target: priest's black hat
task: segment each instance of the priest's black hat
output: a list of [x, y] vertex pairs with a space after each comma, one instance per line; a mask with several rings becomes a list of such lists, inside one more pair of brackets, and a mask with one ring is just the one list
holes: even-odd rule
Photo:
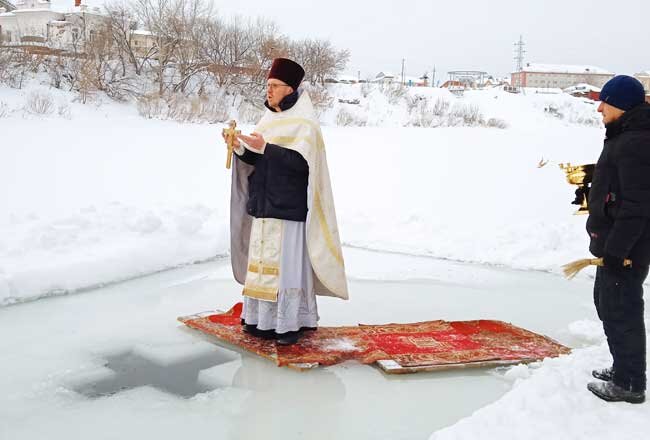
[[304, 69], [297, 63], [289, 59], [283, 58], [275, 58], [273, 61], [268, 77], [268, 79], [274, 78], [282, 81], [293, 88], [295, 91], [303, 80], [305, 73]]

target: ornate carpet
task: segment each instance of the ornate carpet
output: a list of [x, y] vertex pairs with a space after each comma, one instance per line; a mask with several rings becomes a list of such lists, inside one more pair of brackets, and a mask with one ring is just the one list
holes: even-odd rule
[[279, 346], [273, 341], [259, 339], [243, 332], [240, 323], [242, 304], [238, 303], [227, 312], [210, 312], [178, 318], [180, 322], [211, 337], [272, 360], [279, 366], [301, 369], [307, 369], [318, 365], [327, 366], [350, 360], [354, 360], [366, 364], [376, 363], [387, 373], [407, 373], [446, 369], [517, 364], [531, 362], [570, 353], [569, 349], [549, 338], [501, 321], [486, 320], [449, 322], [441, 320], [404, 324], [363, 325], [344, 327], [320, 327], [315, 331], [305, 332], [299, 343], [292, 346]]

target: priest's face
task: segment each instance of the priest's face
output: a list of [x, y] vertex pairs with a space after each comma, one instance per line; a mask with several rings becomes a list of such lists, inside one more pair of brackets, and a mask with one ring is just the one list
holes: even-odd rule
[[287, 96], [293, 92], [293, 88], [287, 85], [283, 81], [273, 78], [267, 80], [267, 99], [270, 106], [274, 108], [278, 108], [279, 104], [283, 98]]

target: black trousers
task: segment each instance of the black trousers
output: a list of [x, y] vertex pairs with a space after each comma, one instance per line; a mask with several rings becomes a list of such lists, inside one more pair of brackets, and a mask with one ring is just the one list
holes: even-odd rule
[[644, 318], [643, 282], [648, 275], [648, 266], [622, 270], [614, 270], [598, 267], [594, 287], [594, 301], [598, 315], [603, 324], [604, 330], [613, 359], [614, 375], [614, 383], [624, 388], [638, 391], [646, 389], [646, 338]]

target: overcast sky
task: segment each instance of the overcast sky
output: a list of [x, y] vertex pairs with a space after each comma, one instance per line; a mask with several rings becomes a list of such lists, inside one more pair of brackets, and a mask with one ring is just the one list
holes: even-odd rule
[[[350, 49], [352, 56], [346, 73], [368, 77], [380, 71], [400, 72], [402, 58], [406, 59], [406, 74], [418, 76], [436, 66], [436, 79], [446, 78], [448, 70], [484, 70], [499, 76], [508, 74], [514, 69], [514, 44], [522, 34], [526, 45], [525, 61], [558, 64], [588, 64], [602, 67], [616, 73], [632, 74], [642, 70], [650, 70], [650, 0], [536, 0], [458, 1], [412, 0], [408, 1], [374, 0], [330, 0], [321, 2], [289, 0], [214, 0], [214, 5], [221, 15], [261, 16], [277, 22], [281, 32], [292, 38], [308, 37], [330, 39], [336, 47]], [[101, 0], [87, 0], [92, 4]], [[71, 0], [53, 0], [58, 3]]]
[[310, 37], [330, 39], [337, 47], [350, 49], [352, 57], [347, 70], [355, 75], [359, 69], [364, 77], [385, 70], [400, 73], [402, 57], [406, 59], [407, 74], [419, 75], [435, 64], [438, 78], [450, 70], [484, 70], [497, 75], [509, 74], [514, 67], [514, 43], [522, 34], [526, 45], [525, 61], [532, 62], [597, 65], [617, 73], [635, 73], [642, 70], [650, 70], [650, 0], [547, 0], [457, 1], [414, 0], [406, 1], [376, 0], [369, 1], [349, 0], [331, 0], [320, 2], [289, 0], [216, 0], [215, 5], [223, 15], [241, 14], [266, 17], [275, 21], [283, 33], [295, 38]]

